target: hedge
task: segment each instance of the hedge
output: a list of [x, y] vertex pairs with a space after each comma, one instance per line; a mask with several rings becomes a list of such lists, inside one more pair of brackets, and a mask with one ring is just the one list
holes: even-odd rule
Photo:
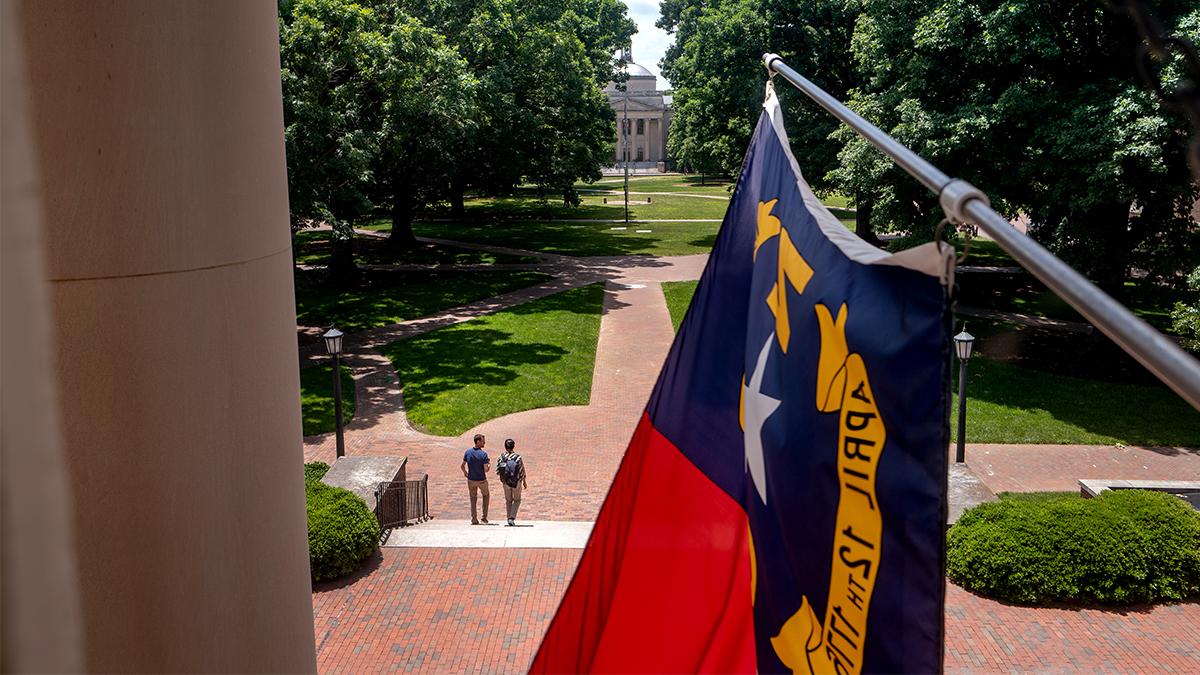
[[1140, 490], [1112, 490], [1090, 500], [1073, 495], [1031, 500], [1005, 498], [966, 511], [948, 534], [947, 573], [951, 581], [968, 590], [991, 597], [1024, 604], [1041, 604], [1049, 602], [1126, 604], [1162, 600], [1183, 600], [1200, 593], [1200, 515], [1181, 499], [1165, 493]]
[[348, 574], [358, 568], [362, 561], [374, 553], [378, 548], [380, 529], [375, 515], [363, 500], [348, 490], [327, 485], [318, 479], [328, 470], [328, 465], [318, 466], [305, 464], [305, 481], [311, 574], [313, 581], [332, 579]]
[[304, 463], [304, 478], [306, 482], [314, 480], [320, 480], [328, 471], [330, 467], [327, 463], [321, 462]]

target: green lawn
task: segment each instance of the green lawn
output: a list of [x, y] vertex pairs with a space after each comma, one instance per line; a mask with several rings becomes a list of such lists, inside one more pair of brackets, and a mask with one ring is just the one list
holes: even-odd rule
[[[1161, 387], [1111, 383], [1050, 373], [977, 357], [972, 360], [968, 369], [967, 441], [985, 443], [1058, 443], [1152, 445], [1175, 445], [1200, 448], [1200, 414], [1167, 389]], [[668, 282], [661, 285], [677, 331], [698, 282]], [[956, 431], [957, 409], [956, 405], [951, 418], [951, 432]]]
[[[612, 229], [624, 225], [605, 223], [557, 223], [535, 222], [461, 223], [426, 222], [414, 224], [417, 235], [488, 244], [576, 256], [624, 255], [680, 255], [706, 253], [712, 249], [720, 223], [660, 223], [632, 224], [625, 230]], [[651, 232], [638, 233], [639, 229]]]
[[[538, 220], [579, 219], [624, 219], [623, 195], [609, 195], [583, 192], [580, 206], [567, 206], [559, 199], [538, 200], [535, 196], [519, 195], [508, 197], [478, 197], [465, 200], [466, 220], [515, 219]], [[670, 195], [630, 195], [630, 219], [668, 219], [723, 218], [728, 205], [728, 195], [722, 192], [719, 199]], [[443, 209], [430, 212], [431, 218], [447, 218], [450, 214]], [[601, 186], [592, 189], [608, 189]]]
[[[971, 360], [968, 370], [967, 399], [967, 441], [984, 443], [1031, 443], [1159, 445], [1200, 447], [1200, 413], [1166, 388], [1126, 384], [1117, 384], [1047, 373], [983, 358]], [[951, 419], [951, 432], [956, 431], [957, 410], [956, 404]]]
[[[734, 181], [706, 176], [702, 185], [700, 175], [665, 175], [635, 176], [631, 175], [629, 183], [631, 191], [660, 192], [680, 192], [697, 194], [730, 195]], [[592, 184], [580, 182], [575, 185], [576, 190], [624, 190], [623, 176], [606, 176]]]
[[392, 361], [400, 378], [409, 421], [417, 428], [435, 435], [456, 436], [487, 420], [523, 410], [562, 405], [585, 405], [589, 399], [604, 293], [602, 285], [594, 284], [544, 298], [504, 311], [386, 345], [381, 351]]
[[[327, 433], [335, 431], [335, 405], [331, 370], [331, 366], [314, 366], [300, 369], [301, 405], [303, 428], [303, 435], [307, 436]], [[354, 415], [356, 402], [354, 382], [349, 368], [342, 366], [340, 372], [343, 402], [343, 422], [348, 423]]]
[[[1084, 318], [1065, 302], [1031, 275], [962, 274], [958, 277], [960, 294], [959, 301], [966, 306], [1016, 312], [1066, 321], [1085, 322]], [[1170, 331], [1172, 325], [1170, 313], [1176, 301], [1193, 301], [1194, 294], [1155, 285], [1144, 279], [1130, 279], [1125, 282], [1125, 295], [1119, 300], [1136, 315], [1162, 331]]]
[[661, 284], [662, 288], [675, 330], [678, 331], [699, 281], [683, 281], [681, 282], [665, 282]]
[[374, 276], [361, 287], [353, 290], [339, 290], [321, 286], [296, 283], [297, 323], [310, 326], [335, 326], [344, 332], [353, 332], [372, 327], [391, 324], [428, 315], [474, 301], [542, 283], [552, 277], [536, 272], [469, 271], [465, 272], [399, 272]]
[[[484, 265], [507, 264], [535, 264], [543, 261], [537, 257], [508, 255], [435, 244], [419, 244], [410, 250], [392, 251], [383, 240], [375, 240], [365, 237], [356, 237], [353, 245], [356, 262], [364, 264], [427, 265], [473, 264]], [[300, 264], [321, 265], [327, 264], [330, 251], [329, 237], [331, 233], [326, 230], [308, 230], [296, 233], [296, 262]], [[390, 221], [373, 221], [374, 229], [390, 227]]]

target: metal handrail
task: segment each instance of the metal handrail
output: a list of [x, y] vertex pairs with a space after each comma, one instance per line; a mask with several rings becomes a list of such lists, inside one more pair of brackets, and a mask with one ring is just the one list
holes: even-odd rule
[[769, 53], [762, 57], [768, 71], [780, 75], [872, 144], [935, 194], [948, 218], [955, 222], [970, 222], [976, 224], [1021, 265], [1196, 409], [1200, 410], [1200, 363], [1171, 340], [1156, 330], [1032, 239], [1017, 231], [1008, 220], [992, 209], [986, 194], [965, 181], [950, 177], [786, 65], [778, 55]]

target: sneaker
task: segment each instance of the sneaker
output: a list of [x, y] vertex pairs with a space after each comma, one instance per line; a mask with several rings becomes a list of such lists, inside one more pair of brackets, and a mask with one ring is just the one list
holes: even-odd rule
[[515, 522], [514, 519], [509, 519], [507, 522], [507, 526], [515, 526]]
[[481, 522], [484, 524], [489, 524], [489, 522], [487, 518], [483, 518]]
[[[478, 520], [472, 520], [471, 523], [473, 525], [478, 525], [480, 524]], [[486, 522], [485, 520], [484, 522]]]

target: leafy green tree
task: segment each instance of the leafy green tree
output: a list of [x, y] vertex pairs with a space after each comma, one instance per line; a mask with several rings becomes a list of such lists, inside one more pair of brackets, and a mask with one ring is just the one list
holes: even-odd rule
[[[675, 87], [675, 108], [668, 144], [672, 156], [686, 168], [705, 173], [735, 174], [739, 168], [761, 107], [766, 72], [760, 59], [765, 52], [779, 53], [790, 66], [836, 97], [844, 97], [859, 78], [849, 52], [859, 3], [852, 0], [721, 0], [713, 3], [696, 0], [664, 0], [657, 25], [676, 37], [664, 60], [662, 68]], [[831, 189], [840, 143], [830, 138], [838, 122], [782, 80], [776, 90], [785, 106], [789, 137], [808, 181], [820, 192]], [[854, 188], [846, 193], [858, 207], [858, 231], [865, 239], [874, 240], [870, 222], [872, 192]]]
[[385, 8], [381, 13], [384, 18], [384, 46], [370, 86], [369, 104], [377, 107], [379, 152], [374, 173], [376, 181], [372, 187], [378, 201], [390, 201], [391, 227], [388, 243], [395, 248], [411, 247], [416, 241], [412, 231], [413, 214], [421, 205], [439, 199], [457, 162], [455, 150], [460, 147], [475, 121], [475, 81], [458, 52], [446, 43], [443, 37], [415, 18], [393, 8]]
[[[1009, 216], [1028, 215], [1032, 235], [1111, 292], [1119, 293], [1136, 250], [1164, 248], [1196, 254], [1192, 242], [1196, 229], [1189, 212], [1198, 192], [1184, 161], [1186, 123], [1138, 85], [1131, 52], [1137, 39], [1126, 17], [1106, 11], [1102, 4], [1054, 0], [865, 0], [852, 45], [863, 82], [851, 94], [851, 105], [946, 172], [967, 179], [989, 193], [999, 210]], [[838, 173], [843, 186], [879, 185], [876, 218], [925, 240], [941, 216], [934, 199], [863, 148], [865, 141], [843, 134], [845, 170]], [[1169, 28], [1195, 32], [1200, 25], [1200, 9], [1193, 0], [1157, 2], [1158, 15]], [[1172, 278], [1185, 261], [1175, 260], [1165, 270], [1162, 258], [1147, 261], [1152, 272]]]
[[334, 252], [330, 279], [336, 283], [353, 283], [355, 276], [351, 252], [352, 220], [372, 207], [365, 188], [372, 181], [372, 162], [378, 151], [378, 140], [367, 103], [376, 65], [380, 62], [384, 44], [377, 17], [371, 9], [338, 0], [292, 0], [287, 6], [281, 4], [280, 35], [284, 117], [290, 208], [293, 229], [325, 223], [333, 227]]
[[[1193, 351], [1200, 351], [1200, 303], [1196, 302], [1187, 303], [1181, 302], [1176, 302], [1171, 314], [1174, 332], [1182, 337], [1182, 346]], [[1187, 277], [1187, 285], [1194, 294], [1200, 294], [1200, 266], [1190, 272]]]
[[524, 179], [573, 199], [575, 180], [599, 178], [599, 167], [611, 152], [614, 118], [600, 90], [612, 74], [613, 53], [636, 29], [618, 0], [436, 0], [428, 3], [415, 3], [408, 8], [423, 17], [427, 24], [442, 32], [463, 56], [477, 83], [474, 123], [455, 150], [458, 170], [449, 176], [449, 192], [453, 210], [461, 212], [462, 194], [468, 187], [488, 192], [509, 192]]

